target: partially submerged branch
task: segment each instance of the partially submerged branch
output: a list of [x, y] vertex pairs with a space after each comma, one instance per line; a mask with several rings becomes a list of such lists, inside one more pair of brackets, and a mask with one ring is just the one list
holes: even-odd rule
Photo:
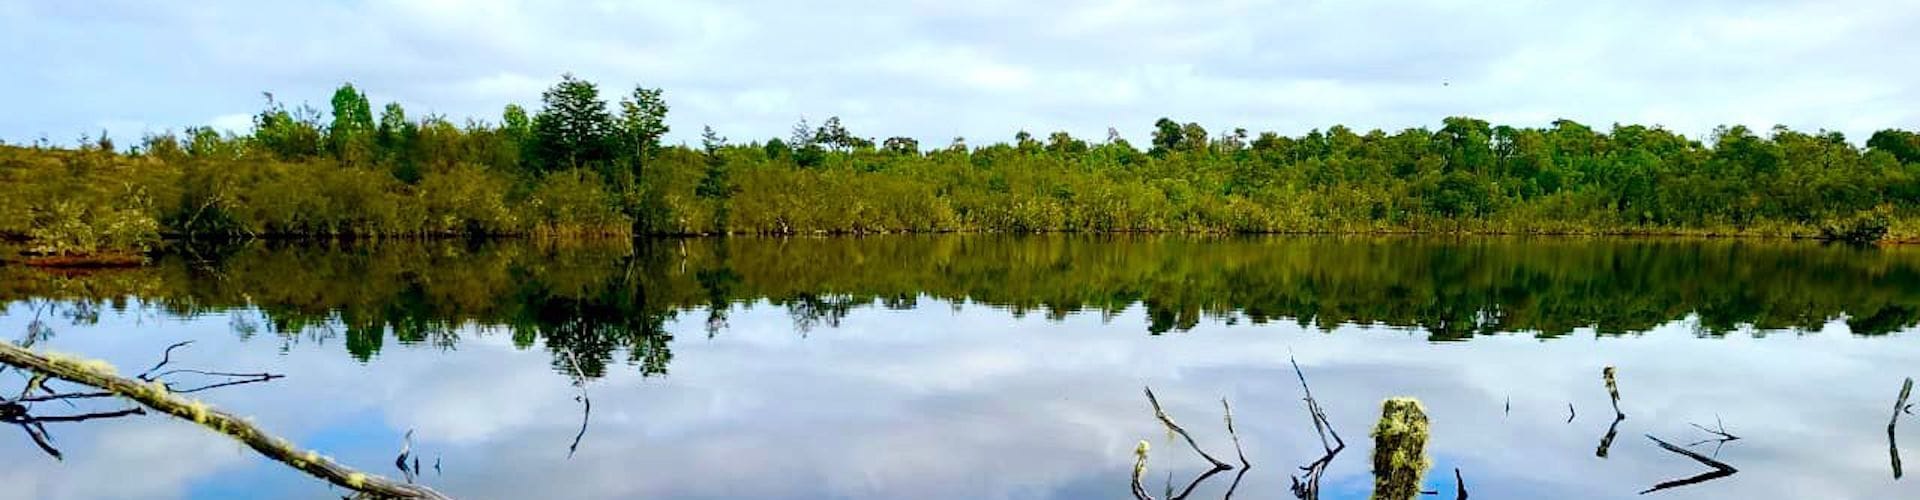
[[[1214, 467], [1196, 476], [1179, 494], [1172, 493], [1171, 476], [1169, 476], [1165, 496], [1170, 500], [1179, 500], [1187, 498], [1202, 482], [1223, 471], [1232, 470], [1233, 466], [1217, 460], [1200, 448], [1197, 443], [1186, 430], [1173, 421], [1160, 405], [1150, 387], [1143, 389], [1157, 418], [1170, 431], [1180, 436], [1202, 457], [1210, 462]], [[1136, 449], [1136, 464], [1133, 487], [1136, 498], [1143, 500], [1152, 500], [1152, 496], [1144, 489], [1139, 480], [1144, 471], [1147, 450], [1146, 442], [1142, 441], [1141, 445]], [[1223, 399], [1226, 425], [1235, 444], [1236, 452], [1240, 451], [1238, 437], [1233, 425], [1230, 405]], [[1237, 488], [1239, 480], [1244, 473], [1237, 475], [1234, 483], [1228, 490], [1227, 496], [1231, 496], [1233, 490]], [[1240, 455], [1243, 465], [1246, 461], [1243, 451]]]
[[583, 404], [582, 418], [580, 427], [569, 447], [568, 454], [569, 459], [573, 456], [581, 442], [588, 427], [591, 410], [591, 402], [586, 389], [587, 378], [580, 368], [580, 361], [570, 348], [564, 351], [573, 373], [573, 384], [580, 390], [575, 399]]
[[1899, 417], [1903, 414], [1911, 414], [1911, 406], [1907, 402], [1912, 392], [1914, 381], [1909, 376], [1904, 382], [1895, 404], [1894, 409], [1887, 428], [1891, 466], [1895, 480], [1900, 479], [1903, 474], [1902, 465], [1897, 446], [1896, 437], [1896, 427]]
[[1730, 476], [1739, 471], [1733, 467], [1712, 458], [1669, 443], [1651, 435], [1646, 435], [1661, 448], [1694, 460], [1713, 469], [1695, 476], [1663, 482], [1639, 493], [1644, 494], [1666, 489], [1694, 484]]
[[1616, 413], [1616, 420], [1623, 419], [1627, 416], [1619, 408], [1620, 394], [1616, 380], [1616, 369], [1612, 366], [1607, 366], [1603, 368], [1603, 379], [1610, 396], [1612, 406]]
[[1301, 467], [1302, 475], [1291, 477], [1292, 482], [1291, 489], [1296, 498], [1304, 500], [1318, 500], [1320, 490], [1320, 482], [1330, 464], [1345, 447], [1345, 443], [1333, 428], [1323, 409], [1314, 397], [1301, 369], [1296, 360], [1290, 357], [1290, 361], [1303, 390], [1303, 398], [1309, 411], [1312, 422], [1323, 446], [1324, 455]]
[[227, 435], [267, 457], [339, 486], [367, 495], [396, 498], [448, 498], [425, 486], [398, 483], [376, 475], [367, 474], [337, 463], [317, 452], [297, 449], [290, 441], [268, 434], [245, 419], [210, 407], [205, 403], [176, 395], [164, 382], [144, 381], [117, 375], [111, 366], [99, 361], [84, 360], [55, 354], [43, 354], [6, 342], [0, 342], [0, 362], [67, 381], [100, 389], [157, 411], [199, 424]]
[[1145, 394], [1151, 405], [1158, 420], [1171, 431], [1177, 434], [1185, 440], [1196, 453], [1213, 465], [1214, 469], [1221, 470], [1230, 470], [1234, 467], [1215, 458], [1203, 450], [1185, 429], [1180, 426], [1164, 411], [1149, 387], [1144, 389]]

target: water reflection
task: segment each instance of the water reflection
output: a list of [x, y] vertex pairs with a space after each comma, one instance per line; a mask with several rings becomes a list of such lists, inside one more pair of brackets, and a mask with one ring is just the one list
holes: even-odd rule
[[[1722, 413], [1744, 439], [1715, 453], [1715, 442], [1680, 447], [1738, 468], [1739, 474], [1650, 494], [1673, 498], [1801, 497], [1876, 498], [1912, 496], [1916, 486], [1889, 478], [1887, 400], [1920, 351], [1910, 337], [1920, 293], [1911, 249], [1868, 250], [1751, 242], [907, 237], [903, 238], [690, 241], [623, 246], [389, 244], [332, 248], [249, 246], [194, 257], [168, 256], [154, 269], [80, 276], [28, 275], [2, 268], [0, 332], [40, 331], [48, 347], [143, 367], [173, 341], [197, 340], [183, 362], [285, 373], [268, 391], [211, 391], [208, 399], [350, 464], [385, 469], [408, 429], [416, 429], [414, 448], [446, 457], [445, 473], [425, 478], [434, 488], [468, 498], [1126, 498], [1134, 447], [1145, 436], [1156, 450], [1154, 479], [1195, 477], [1213, 466], [1187, 453], [1143, 407], [1140, 386], [1150, 385], [1207, 451], [1234, 448], [1214, 418], [1229, 398], [1244, 452], [1256, 467], [1236, 486], [1218, 479], [1197, 486], [1191, 497], [1290, 497], [1301, 466], [1351, 444], [1311, 477], [1319, 499], [1366, 498], [1372, 488], [1369, 439], [1323, 444], [1317, 427], [1369, 430], [1385, 396], [1416, 396], [1431, 420], [1429, 490], [1452, 490], [1443, 470], [1462, 469], [1480, 498], [1616, 498], [1712, 469], [1636, 434], [1689, 443]], [[0, 498], [313, 497], [339, 493], [243, 454], [192, 426], [137, 416], [75, 427], [57, 436], [67, 462], [47, 460], [24, 436], [0, 445]], [[1618, 366], [1619, 418], [1564, 420], [1570, 403], [1587, 413], [1613, 406], [1599, 370]], [[582, 436], [582, 381], [590, 381], [591, 428]], [[21, 380], [6, 375], [0, 394], [17, 394]], [[1595, 437], [1621, 437], [1596, 458]]]
[[601, 377], [617, 353], [646, 374], [665, 374], [673, 356], [663, 323], [687, 312], [704, 311], [707, 337], [720, 334], [739, 305], [763, 300], [787, 310], [794, 331], [803, 336], [819, 328], [833, 328], [857, 308], [913, 309], [922, 298], [990, 305], [1020, 317], [1037, 312], [1053, 320], [1084, 310], [1111, 316], [1139, 303], [1146, 311], [1145, 331], [1155, 334], [1190, 330], [1206, 318], [1257, 325], [1282, 320], [1327, 331], [1346, 323], [1414, 328], [1437, 342], [1516, 332], [1552, 339], [1586, 327], [1605, 335], [1638, 333], [1691, 316], [1700, 335], [1721, 335], [1741, 329], [1810, 331], [1838, 319], [1856, 335], [1882, 335], [1920, 324], [1920, 249], [1882, 249], [1743, 241], [1508, 239], [1417, 239], [931, 236], [863, 238], [713, 239], [568, 244], [411, 242], [347, 245], [247, 245], [166, 256], [153, 269], [63, 276], [19, 268], [1, 268], [0, 300], [79, 299], [68, 309], [81, 318], [134, 297], [181, 317], [257, 307], [269, 330], [288, 342], [341, 337], [348, 353], [362, 362], [378, 354], [389, 335], [401, 344], [455, 347], [463, 324], [508, 330], [518, 346], [546, 345], [559, 372], [572, 371], [563, 352], [574, 352], [586, 376]]

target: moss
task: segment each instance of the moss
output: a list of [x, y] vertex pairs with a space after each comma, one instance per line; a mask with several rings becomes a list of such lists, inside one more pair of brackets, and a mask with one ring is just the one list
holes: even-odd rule
[[1385, 400], [1382, 405], [1382, 415], [1372, 434], [1374, 439], [1373, 462], [1375, 488], [1372, 498], [1390, 500], [1408, 500], [1417, 497], [1426, 471], [1431, 465], [1425, 450], [1429, 435], [1429, 423], [1422, 404], [1415, 398], [1397, 397]]

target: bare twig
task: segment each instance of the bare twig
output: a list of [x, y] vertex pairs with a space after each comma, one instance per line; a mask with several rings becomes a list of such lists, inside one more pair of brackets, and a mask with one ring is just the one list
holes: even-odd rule
[[151, 381], [157, 378], [151, 374], [171, 362], [171, 354], [175, 349], [192, 344], [193, 340], [187, 340], [172, 344], [164, 350], [162, 359], [152, 367], [138, 375], [137, 378], [143, 381]]
[[591, 402], [586, 389], [587, 378], [580, 368], [579, 359], [569, 347], [563, 351], [574, 374], [573, 384], [579, 388], [579, 394], [575, 399], [583, 403], [582, 419], [580, 427], [569, 447], [568, 458], [573, 456], [581, 442], [588, 427], [591, 410]]
[[413, 429], [408, 429], [403, 438], [403, 445], [395, 460], [396, 467], [403, 472], [403, 476], [408, 483], [412, 483], [414, 479], [414, 472], [408, 469], [407, 461], [411, 453]]
[[1312, 422], [1323, 446], [1324, 454], [1317, 459], [1301, 467], [1302, 475], [1291, 477], [1291, 490], [1296, 497], [1305, 500], [1318, 500], [1320, 490], [1320, 482], [1328, 466], [1346, 446], [1332, 426], [1324, 411], [1312, 394], [1297, 361], [1290, 356], [1290, 361], [1303, 390], [1303, 398], [1309, 411]]
[[1456, 467], [1454, 471], [1456, 478], [1456, 500], [1468, 500], [1469, 497], [1466, 485], [1462, 476], [1460, 469]]
[[1672, 480], [1657, 484], [1651, 488], [1640, 492], [1641, 495], [1665, 489], [1689, 485], [1730, 476], [1738, 472], [1734, 467], [1707, 456], [1671, 444], [1651, 435], [1646, 435], [1661, 448], [1694, 460], [1713, 469], [1704, 473], [1690, 477]]
[[1569, 416], [1565, 422], [1570, 423], [1575, 419], [1576, 415], [1574, 407], [1572, 403], [1568, 403]]
[[1234, 425], [1232, 410], [1226, 398], [1222, 398], [1223, 409], [1225, 424], [1234, 445], [1241, 467], [1228, 489], [1223, 495], [1223, 500], [1231, 499], [1247, 472], [1251, 469], [1251, 465], [1244, 453]]

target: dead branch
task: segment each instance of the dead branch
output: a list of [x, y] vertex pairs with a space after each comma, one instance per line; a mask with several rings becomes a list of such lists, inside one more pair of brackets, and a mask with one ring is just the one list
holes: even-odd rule
[[1909, 377], [1904, 380], [1902, 388], [1895, 403], [1893, 412], [1887, 428], [1891, 466], [1895, 480], [1899, 479], [1903, 476], [1902, 463], [1898, 451], [1896, 437], [1896, 426], [1899, 418], [1903, 413], [1910, 414], [1911, 407], [1907, 402], [1912, 392], [1914, 381]]
[[1707, 443], [1715, 443], [1716, 447], [1713, 454], [1716, 457], [1724, 445], [1728, 442], [1740, 439], [1740, 437], [1732, 435], [1725, 430], [1724, 423], [1717, 414], [1716, 421], [1717, 429], [1711, 429], [1696, 423], [1688, 423], [1692, 426], [1715, 436], [1697, 441], [1688, 445], [1688, 447], [1696, 446]]
[[1146, 464], [1150, 446], [1147, 440], [1141, 440], [1136, 447], [1135, 453], [1136, 459], [1131, 477], [1131, 490], [1136, 500], [1153, 500], [1151, 494], [1146, 491], [1141, 481], [1146, 469]]
[[1665, 489], [1689, 485], [1730, 476], [1739, 471], [1733, 467], [1714, 459], [1669, 443], [1651, 435], [1646, 435], [1661, 448], [1694, 460], [1713, 469], [1695, 476], [1662, 482], [1649, 489], [1639, 492], [1645, 494]]
[[[1305, 401], [1313, 424], [1323, 446], [1324, 454], [1319, 458], [1300, 467], [1303, 475], [1291, 477], [1291, 489], [1296, 498], [1304, 500], [1318, 500], [1320, 490], [1320, 482], [1328, 466], [1346, 446], [1332, 426], [1324, 411], [1312, 394], [1309, 386], [1296, 360], [1290, 356], [1290, 362], [1302, 387]], [[1327, 441], [1331, 436], [1332, 442]]]
[[1456, 478], [1456, 500], [1467, 500], [1469, 497], [1466, 485], [1462, 476], [1460, 469], [1456, 467], [1454, 471]]
[[1623, 419], [1627, 416], [1619, 409], [1620, 393], [1616, 381], [1616, 369], [1612, 366], [1603, 367], [1603, 379], [1606, 387], [1609, 393], [1613, 409], [1615, 410], [1617, 419]]
[[301, 450], [285, 439], [270, 435], [245, 419], [210, 407], [206, 403], [173, 394], [164, 383], [143, 381], [114, 374], [111, 366], [101, 362], [40, 353], [6, 342], [0, 342], [0, 363], [52, 376], [69, 382], [101, 389], [154, 410], [194, 422], [227, 435], [267, 457], [339, 486], [368, 495], [398, 498], [419, 498], [440, 499], [446, 496], [424, 486], [397, 483], [344, 466], [314, 451]]
[[1204, 451], [1184, 428], [1178, 425], [1162, 408], [1149, 386], [1143, 389], [1155, 413], [1155, 417], [1169, 429], [1183, 438], [1196, 453], [1213, 465], [1215, 470], [1230, 470], [1234, 467], [1221, 461]]
[[1252, 468], [1250, 463], [1246, 457], [1242, 448], [1234, 425], [1232, 411], [1227, 399], [1222, 398], [1223, 411], [1227, 429], [1232, 440], [1241, 465], [1228, 489], [1223, 495], [1223, 500], [1230, 500], [1247, 473]]
[[586, 387], [588, 379], [581, 370], [579, 360], [569, 347], [563, 351], [568, 358], [568, 362], [573, 372], [573, 384], [579, 388], [579, 394], [575, 399], [583, 403], [582, 419], [580, 427], [569, 447], [568, 459], [573, 456], [583, 438], [588, 426], [591, 412], [591, 401], [588, 395]]
[[1607, 458], [1611, 446], [1617, 435], [1617, 428], [1619, 423], [1626, 418], [1621, 415], [1616, 415], [1605, 434], [1601, 440], [1596, 450], [1596, 457], [1603, 458]]

